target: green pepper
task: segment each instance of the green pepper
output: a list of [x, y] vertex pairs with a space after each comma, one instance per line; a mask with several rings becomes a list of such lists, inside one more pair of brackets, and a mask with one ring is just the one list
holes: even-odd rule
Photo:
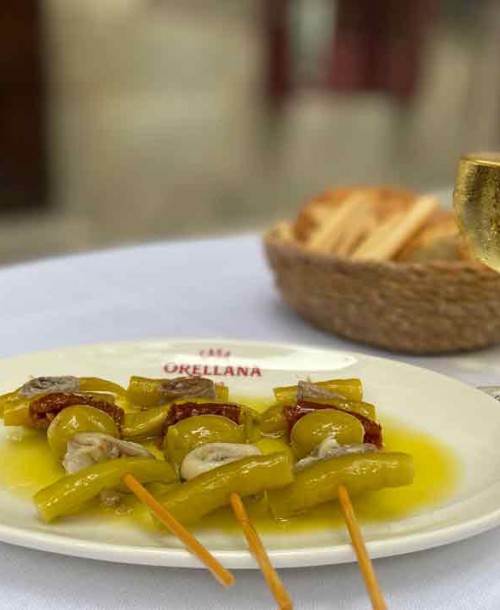
[[170, 404], [152, 408], [143, 411], [131, 412], [125, 413], [124, 420], [122, 427], [122, 434], [124, 439], [138, 439], [145, 440], [157, 437], [167, 416], [170, 409]]
[[261, 437], [259, 423], [260, 425], [261, 416], [259, 412], [247, 406], [242, 406], [240, 413], [240, 423], [243, 427], [247, 443], [248, 442], [255, 442]]
[[[356, 378], [350, 379], [335, 379], [318, 382], [314, 382], [314, 384], [332, 392], [339, 394], [348, 399], [358, 401], [362, 401], [362, 384], [360, 379]], [[297, 386], [274, 387], [274, 394], [277, 402], [283, 405], [292, 405], [296, 402], [297, 396]]]
[[234, 492], [244, 497], [260, 493], [272, 489], [277, 489], [285, 486], [293, 481], [293, 474], [291, 462], [285, 453], [276, 453], [268, 455], [247, 457], [204, 473], [186, 482], [174, 487], [158, 498], [165, 508], [184, 524], [189, 524], [197, 521], [207, 514], [229, 503], [230, 494]]
[[5, 394], [0, 395], [0, 417], [4, 414], [5, 409], [12, 408], [17, 404], [18, 404], [24, 401], [20, 396], [18, 391], [13, 391]]
[[29, 401], [25, 399], [20, 399], [16, 400], [12, 400], [5, 404], [3, 413], [5, 426], [28, 426], [31, 422], [29, 410]]
[[364, 432], [363, 426], [358, 419], [347, 413], [330, 409], [323, 409], [309, 413], [303, 417], [293, 426], [290, 439], [292, 449], [298, 460], [312, 452], [315, 447], [328, 436], [332, 436], [340, 444], [358, 444], [363, 442]]
[[217, 383], [215, 385], [216, 397], [218, 401], [223, 402], [228, 402], [229, 400], [229, 390], [228, 386]]
[[161, 384], [165, 379], [154, 379], [137, 376], [131, 376], [127, 390], [127, 399], [130, 404], [146, 408], [156, 407], [160, 405], [161, 397]]
[[79, 390], [77, 391], [88, 393], [94, 392], [105, 393], [110, 393], [118, 396], [121, 398], [126, 398], [126, 390], [120, 385], [105, 379], [94, 377], [79, 377]]
[[45, 522], [49, 522], [59, 517], [82, 510], [88, 502], [96, 497], [104, 490], [119, 486], [125, 474], [130, 473], [143, 483], [156, 482], [169, 483], [176, 480], [176, 475], [171, 465], [166, 462], [140, 457], [122, 458], [96, 464], [74, 474], [64, 476], [53, 484], [41, 490], [33, 497], [40, 515]]
[[260, 429], [265, 434], [273, 434], [281, 432], [286, 429], [287, 423], [283, 411], [283, 405], [278, 404], [270, 407], [262, 413], [260, 420]]
[[58, 459], [63, 457], [67, 449], [68, 442], [76, 433], [93, 432], [105, 434], [116, 437], [120, 436], [115, 421], [106, 413], [93, 407], [86, 405], [75, 405], [66, 408], [59, 412], [52, 421], [47, 431], [47, 438], [49, 446]]
[[376, 414], [375, 407], [373, 404], [355, 400], [326, 398], [317, 399], [308, 401], [309, 402], [333, 406], [348, 412], [360, 414], [369, 419], [375, 421], [376, 419]]
[[344, 484], [352, 496], [366, 491], [373, 491], [387, 487], [396, 487], [411, 484], [413, 480], [413, 462], [410, 455], [402, 453], [376, 452], [363, 454], [341, 456], [321, 461], [301, 471], [295, 473], [295, 481], [287, 487], [278, 491], [269, 491], [268, 496], [269, 504], [273, 515], [277, 518], [286, 518], [305, 511], [317, 505], [333, 500], [337, 497], [339, 485]]
[[232, 443], [245, 443], [246, 439], [244, 427], [223, 416], [217, 415], [199, 415], [184, 419], [169, 427], [165, 437], [166, 457], [173, 463], [179, 466], [186, 455], [191, 451], [202, 444], [219, 442]]
[[265, 455], [276, 453], [286, 453], [292, 465], [295, 461], [295, 457], [289, 444], [284, 440], [280, 438], [267, 437], [263, 437], [254, 443], [253, 443], [261, 452], [264, 456]]

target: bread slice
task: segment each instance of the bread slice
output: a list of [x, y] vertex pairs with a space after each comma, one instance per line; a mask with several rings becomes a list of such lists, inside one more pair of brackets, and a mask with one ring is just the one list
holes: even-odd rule
[[417, 195], [402, 189], [386, 186], [360, 187], [343, 187], [326, 191], [306, 202], [300, 210], [294, 225], [294, 236], [300, 242], [307, 242], [312, 234], [325, 219], [329, 213], [333, 211], [351, 195], [355, 193], [366, 196], [366, 200], [373, 208], [374, 214], [377, 221], [383, 221], [394, 213], [404, 211], [417, 200]]
[[453, 216], [450, 212], [440, 211], [429, 224], [408, 242], [396, 258], [397, 261], [404, 262], [452, 261], [469, 260], [470, 256], [468, 249], [459, 231]]

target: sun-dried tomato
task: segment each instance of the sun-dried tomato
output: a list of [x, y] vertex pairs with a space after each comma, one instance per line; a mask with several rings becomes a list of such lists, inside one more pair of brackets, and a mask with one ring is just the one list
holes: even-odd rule
[[44, 429], [48, 428], [51, 422], [58, 413], [69, 406], [85, 404], [100, 410], [110, 415], [120, 430], [124, 417], [124, 410], [112, 403], [95, 399], [93, 396], [82, 394], [75, 394], [62, 392], [58, 392], [44, 395], [30, 402], [29, 409], [32, 422], [35, 427]]

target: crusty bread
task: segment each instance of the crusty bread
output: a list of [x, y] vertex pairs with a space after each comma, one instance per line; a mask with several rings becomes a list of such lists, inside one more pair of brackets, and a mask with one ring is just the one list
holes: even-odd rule
[[455, 261], [472, 261], [473, 259], [465, 241], [460, 233], [454, 218], [451, 212], [440, 211], [433, 220], [408, 242], [396, 258], [397, 261], [404, 262]]
[[364, 187], [344, 187], [326, 191], [306, 202], [300, 210], [294, 225], [294, 234], [296, 239], [301, 242], [305, 242], [329, 212], [338, 206], [354, 193], [366, 194], [366, 201], [372, 205], [377, 222], [382, 221], [396, 212], [402, 212], [408, 209], [417, 199], [417, 195], [403, 189], [384, 186]]
[[[366, 197], [366, 205], [371, 208], [372, 221], [379, 225], [397, 213], [404, 213], [418, 201], [419, 195], [403, 189], [387, 186], [345, 187], [328, 190], [309, 200], [302, 207], [291, 229], [291, 236], [301, 243], [310, 245], [312, 236], [317, 234], [317, 230], [332, 217], [332, 212], [340, 208], [353, 195]], [[451, 261], [472, 261], [473, 259], [465, 241], [460, 234], [451, 211], [439, 209], [433, 212], [422, 228], [408, 240], [400, 252], [393, 256], [393, 260], [401, 262]]]

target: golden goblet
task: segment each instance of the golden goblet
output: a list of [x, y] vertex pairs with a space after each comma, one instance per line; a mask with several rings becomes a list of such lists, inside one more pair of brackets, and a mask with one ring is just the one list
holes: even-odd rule
[[489, 266], [500, 272], [500, 153], [466, 154], [460, 159], [453, 197], [455, 214], [460, 228], [467, 240], [475, 256]]

